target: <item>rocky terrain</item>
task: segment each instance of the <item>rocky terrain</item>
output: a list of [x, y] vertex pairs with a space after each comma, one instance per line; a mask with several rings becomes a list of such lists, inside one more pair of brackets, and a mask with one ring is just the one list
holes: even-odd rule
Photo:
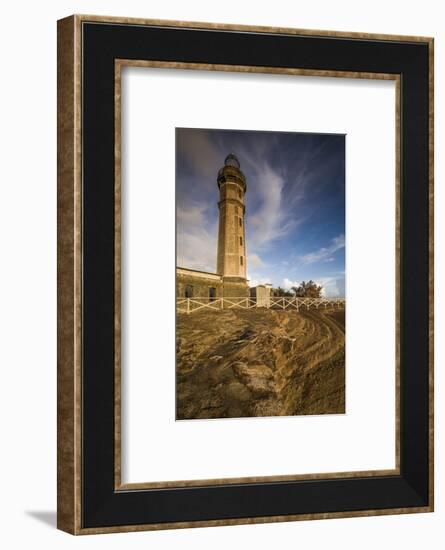
[[177, 348], [176, 389], [177, 419], [222, 418], [257, 416], [278, 416], [345, 413], [345, 341], [344, 334], [345, 310], [323, 309], [317, 310], [240, 310], [206, 311], [177, 316]]

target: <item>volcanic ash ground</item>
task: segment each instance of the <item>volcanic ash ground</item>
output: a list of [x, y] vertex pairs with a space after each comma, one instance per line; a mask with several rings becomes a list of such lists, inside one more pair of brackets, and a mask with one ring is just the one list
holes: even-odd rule
[[177, 315], [177, 338], [176, 395], [177, 419], [189, 419], [334, 414], [345, 413], [345, 310], [321, 308], [317, 310], [284, 311], [266, 310], [230, 310], [198, 312], [187, 315]]

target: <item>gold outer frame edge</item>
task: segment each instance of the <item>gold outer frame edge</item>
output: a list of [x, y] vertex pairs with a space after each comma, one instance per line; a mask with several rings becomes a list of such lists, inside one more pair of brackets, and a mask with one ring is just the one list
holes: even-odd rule
[[393, 515], [426, 513], [434, 511], [429, 507], [420, 507], [389, 509], [381, 509], [352, 512], [336, 512], [326, 513], [260, 517], [236, 519], [213, 520], [169, 523], [138, 525], [133, 525], [98, 528], [82, 528], [77, 534], [87, 535], [148, 531], [157, 531], [175, 529], [214, 527], [257, 524], [278, 523], [314, 520], [337, 519]]
[[57, 479], [57, 527], [72, 534], [80, 533], [81, 525], [81, 447], [82, 443], [80, 426], [81, 418], [81, 281], [82, 274], [81, 221], [81, 94], [80, 19], [75, 16], [58, 21], [57, 29], [58, 71], [57, 84], [57, 271]]
[[341, 38], [379, 40], [413, 42], [429, 42], [434, 41], [432, 37], [406, 35], [398, 35], [379, 33], [356, 32], [313, 29], [308, 29], [254, 25], [250, 25], [230, 23], [224, 23], [170, 20], [143, 18], [116, 16], [101, 16], [89, 14], [77, 14], [72, 16], [76, 18], [81, 22], [87, 21], [87, 22], [152, 26], [215, 30], [284, 34]]
[[[262, 523], [320, 519], [374, 516], [426, 512], [434, 511], [434, 412], [433, 389], [434, 297], [433, 293], [434, 201], [434, 38], [428, 37], [272, 27], [161, 20], [89, 15], [74, 15], [58, 21], [58, 216], [57, 220], [58, 236], [58, 405], [57, 423], [58, 443], [57, 485], [58, 489], [58, 528], [73, 534], [91, 534]], [[429, 113], [430, 131], [429, 154], [429, 206], [430, 210], [429, 257], [430, 270], [429, 293], [429, 332], [430, 352], [429, 356], [430, 410], [429, 454], [430, 462], [430, 503], [426, 507], [310, 514], [156, 524], [119, 526], [102, 528], [84, 528], [81, 524], [81, 452], [82, 439], [80, 427], [81, 415], [81, 267], [82, 263], [81, 228], [81, 23], [87, 21], [102, 23], [113, 23], [253, 32], [274, 33], [411, 42], [424, 42], [428, 44], [430, 61], [429, 82]], [[120, 428], [116, 433], [120, 439]]]

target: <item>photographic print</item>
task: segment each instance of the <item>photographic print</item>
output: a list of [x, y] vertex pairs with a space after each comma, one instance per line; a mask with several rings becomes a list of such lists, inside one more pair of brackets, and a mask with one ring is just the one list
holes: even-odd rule
[[259, 131], [176, 128], [176, 420], [277, 416], [343, 414], [345, 410], [345, 135]]

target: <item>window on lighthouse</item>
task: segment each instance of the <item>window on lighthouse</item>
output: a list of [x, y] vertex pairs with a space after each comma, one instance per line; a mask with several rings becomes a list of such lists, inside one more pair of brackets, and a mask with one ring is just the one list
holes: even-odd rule
[[240, 216], [239, 221], [239, 225], [241, 228], [242, 224], [242, 219]]
[[241, 267], [243, 264], [243, 258], [244, 257], [240, 256], [240, 263]]
[[240, 242], [240, 246], [244, 245], [243, 244], [243, 240], [241, 236], [239, 238]]

